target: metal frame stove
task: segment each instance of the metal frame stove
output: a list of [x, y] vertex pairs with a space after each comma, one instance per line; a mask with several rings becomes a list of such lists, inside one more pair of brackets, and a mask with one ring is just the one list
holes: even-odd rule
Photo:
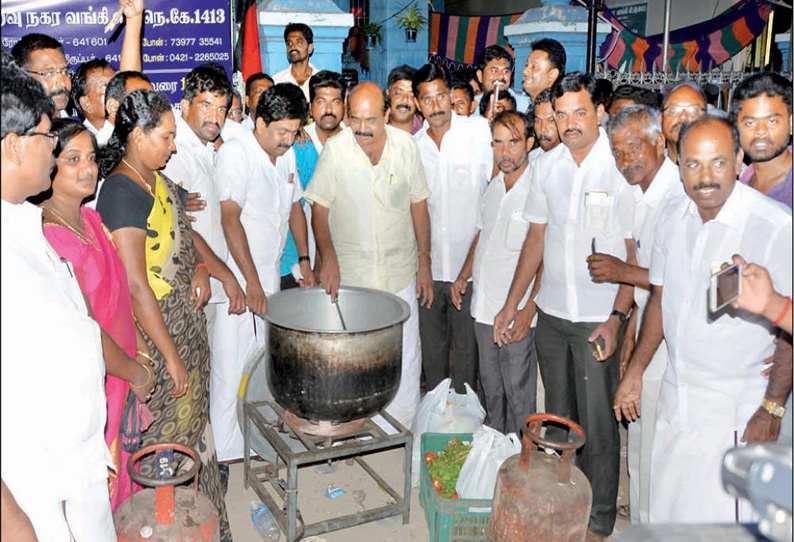
[[[244, 483], [247, 490], [250, 486], [270, 510], [288, 542], [295, 540], [298, 533], [298, 473], [300, 467], [335, 459], [353, 458], [373, 480], [393, 498], [394, 503], [369, 510], [341, 516], [329, 520], [305, 525], [302, 536], [306, 537], [342, 529], [402, 514], [403, 525], [408, 523], [410, 511], [412, 433], [384, 411], [379, 413], [397, 433], [388, 435], [370, 416], [355, 425], [336, 428], [320, 425], [313, 430], [306, 421], [298, 418], [273, 401], [259, 401], [244, 404]], [[363, 455], [386, 451], [399, 447], [404, 449], [405, 478], [402, 496], [393, 488], [363, 459]], [[250, 432], [253, 428], [258, 430], [276, 452], [276, 464], [269, 463], [261, 467], [251, 467], [251, 443]], [[294, 451], [286, 442], [292, 435], [298, 439], [306, 450]], [[266, 488], [268, 483], [283, 502], [278, 505]], [[283, 468], [288, 472], [286, 481], [278, 476]], [[269, 421], [265, 415], [268, 409], [276, 416]]]

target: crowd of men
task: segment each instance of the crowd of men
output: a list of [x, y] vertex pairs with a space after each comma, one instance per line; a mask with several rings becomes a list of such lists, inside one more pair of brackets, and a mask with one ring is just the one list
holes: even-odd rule
[[[248, 356], [266, 343], [267, 298], [282, 289], [320, 285], [335, 300], [341, 285], [374, 288], [400, 296], [412, 307], [404, 332], [400, 391], [386, 410], [409, 429], [419, 403], [422, 374], [429, 390], [449, 376], [460, 393], [466, 383], [483, 393], [488, 425], [502, 432], [521, 432], [524, 419], [537, 409], [538, 369], [545, 389], [545, 408], [582, 426], [587, 440], [577, 460], [594, 490], [588, 541], [610, 536], [616, 520], [620, 461], [619, 422], [629, 420], [630, 518], [641, 523], [753, 521], [723, 490], [720, 479], [722, 454], [739, 443], [790, 439], [789, 397], [792, 383], [791, 337], [776, 330], [777, 323], [732, 307], [711, 314], [706, 301], [711, 275], [736, 254], [767, 269], [776, 291], [790, 298], [792, 257], [791, 82], [774, 72], [750, 75], [735, 88], [727, 115], [708, 115], [706, 96], [690, 81], [658, 93], [629, 85], [605, 91], [590, 74], [565, 72], [565, 48], [550, 38], [536, 42], [523, 70], [523, 92], [512, 89], [514, 58], [498, 44], [483, 49], [474, 76], [454, 76], [438, 64], [394, 67], [384, 90], [370, 80], [348, 89], [341, 74], [312, 65], [313, 34], [307, 25], [293, 22], [283, 32], [290, 68], [272, 76], [260, 72], [247, 78], [243, 97], [235, 92], [222, 68], [202, 64], [187, 76], [202, 81], [196, 91], [185, 92], [176, 114], [176, 150], [163, 172], [194, 195], [188, 201], [199, 251], [212, 276], [212, 294], [206, 309], [211, 350], [210, 417], [220, 463], [242, 458], [243, 441], [236, 415], [237, 392]], [[49, 376], [38, 371], [41, 357], [68, 355], [70, 393], [56, 398], [67, 402], [95, 375], [83, 368], [92, 345], [60, 340], [88, 319], [63, 269], [25, 264], [24, 253], [46, 262], [39, 225], [25, 212], [27, 198], [47, 189], [28, 171], [51, 163], [47, 136], [51, 119], [64, 115], [70, 100], [101, 146], [111, 137], [119, 105], [136, 89], [153, 87], [137, 62], [115, 70], [102, 60], [86, 62], [71, 77], [62, 45], [46, 35], [25, 36], [3, 62], [2, 131], [3, 453], [21, 459], [28, 450], [28, 437], [12, 432], [46, 420], [60, 404], [28, 411], [6, 402], [7, 365], [25, 363], [31, 392]], [[77, 541], [101, 540], [90, 527], [94, 513], [57, 492], [37, 496], [42, 466], [3, 461], [3, 533], [32, 533], [25, 508], [38, 498], [60, 509]], [[83, 319], [64, 330], [41, 329], [41, 314], [71, 310]], [[7, 318], [51, 336], [23, 344], [7, 334]], [[63, 483], [86, 484], [97, 481], [47, 468], [47, 475]], [[35, 110], [28, 95], [40, 84], [53, 109]], [[34, 128], [18, 131], [9, 119], [34, 115]], [[73, 434], [82, 434], [84, 419], [65, 420]], [[21, 424], [5, 424], [10, 416], [41, 416]], [[74, 437], [64, 442], [72, 455], [83, 443]], [[19, 83], [13, 63], [33, 79]]]

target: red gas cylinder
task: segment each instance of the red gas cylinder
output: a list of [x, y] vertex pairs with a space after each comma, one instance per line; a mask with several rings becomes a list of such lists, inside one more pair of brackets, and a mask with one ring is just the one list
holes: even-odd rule
[[[555, 542], [583, 542], [586, 536], [592, 501], [591, 486], [584, 474], [574, 464], [575, 451], [586, 443], [582, 428], [577, 424], [562, 417], [550, 414], [535, 414], [524, 421], [521, 453], [506, 460], [501, 467], [498, 476], [490, 521], [489, 542], [515, 542], [532, 541]], [[568, 442], [553, 442], [540, 437], [541, 424], [545, 421], [555, 422], [570, 429]], [[539, 446], [562, 452], [561, 456], [553, 452], [540, 450]]]
[[[146, 489], [134, 494], [120, 505], [114, 515], [114, 522], [119, 542], [178, 542], [219, 541], [219, 515], [216, 508], [209, 499], [198, 491], [198, 472], [201, 464], [197, 452], [192, 448], [175, 444], [158, 444], [140, 449], [128, 460], [128, 469], [131, 479], [140, 485], [155, 489]], [[143, 456], [171, 449], [192, 458], [192, 466], [186, 473], [169, 478], [155, 478], [144, 476], [134, 470], [134, 466]], [[175, 487], [188, 481], [195, 477], [193, 487]]]

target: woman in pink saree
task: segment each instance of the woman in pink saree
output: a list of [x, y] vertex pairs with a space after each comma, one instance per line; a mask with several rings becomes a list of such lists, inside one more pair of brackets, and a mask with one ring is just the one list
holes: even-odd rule
[[95, 161], [96, 141], [82, 124], [70, 119], [55, 119], [51, 131], [60, 137], [54, 152], [55, 165], [51, 195], [46, 191], [41, 197], [50, 197], [40, 203], [43, 213], [44, 235], [59, 255], [71, 263], [82, 292], [86, 298], [93, 316], [101, 328], [129, 358], [138, 359], [140, 366], [132, 369], [134, 377], [130, 382], [111, 374], [106, 375], [107, 417], [105, 436], [115, 470], [109, 477], [109, 492], [113, 512], [130, 494], [130, 481], [126, 462], [140, 437], [140, 433], [150, 421], [150, 415], [142, 402], [148, 399], [154, 383], [153, 369], [149, 366], [148, 351], [136, 330], [126, 272], [110, 235], [97, 212], [81, 205], [82, 201], [93, 194], [97, 183], [98, 169]]

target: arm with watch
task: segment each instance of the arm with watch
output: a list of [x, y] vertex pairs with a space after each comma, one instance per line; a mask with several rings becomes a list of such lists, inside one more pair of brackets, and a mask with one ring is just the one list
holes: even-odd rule
[[[618, 346], [619, 333], [620, 329], [628, 320], [628, 314], [634, 302], [634, 286], [621, 282], [614, 302], [612, 312], [605, 322], [596, 327], [587, 340], [595, 345], [593, 356], [597, 361], [605, 361], [614, 353]], [[627, 254], [627, 263], [631, 265], [637, 264], [634, 239], [625, 239]], [[603, 347], [596, 341], [603, 340]], [[591, 255], [587, 260], [590, 261]]]
[[765, 395], [761, 405], [748, 422], [742, 437], [742, 442], [762, 442], [775, 441], [779, 434], [781, 426], [781, 419], [786, 411], [784, 405], [788, 396], [792, 389], [792, 336], [782, 331], [776, 343], [773, 362]]

